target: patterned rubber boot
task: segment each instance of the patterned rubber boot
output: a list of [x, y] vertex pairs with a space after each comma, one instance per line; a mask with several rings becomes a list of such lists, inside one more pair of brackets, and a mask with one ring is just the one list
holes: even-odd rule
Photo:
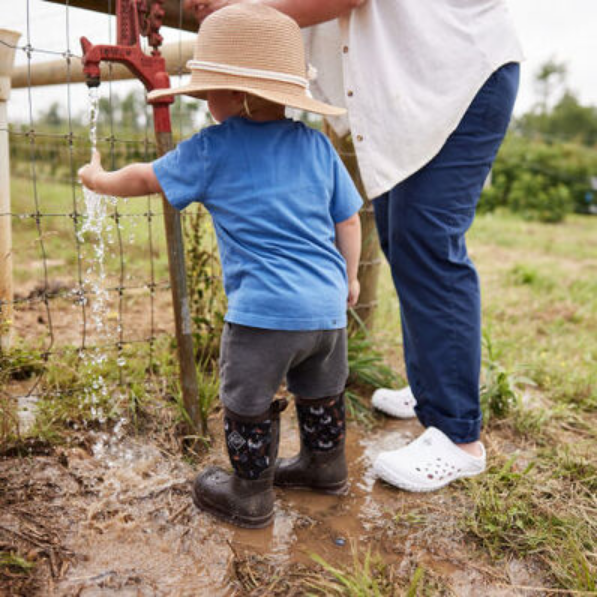
[[276, 400], [264, 415], [252, 418], [242, 417], [226, 409], [224, 419], [224, 426], [227, 446], [233, 472], [229, 473], [217, 467], [209, 467], [196, 477], [192, 490], [193, 500], [196, 506], [227, 522], [246, 528], [261, 528], [270, 524], [273, 518], [274, 508], [273, 476], [279, 441], [280, 412], [288, 405], [286, 400]]
[[274, 484], [277, 486], [309, 489], [332, 494], [342, 494], [346, 492], [348, 474], [345, 453], [345, 418], [344, 395], [339, 395], [316, 400], [302, 400], [296, 397], [296, 403], [301, 439], [300, 453], [295, 457], [287, 459], [279, 459], [275, 467]]

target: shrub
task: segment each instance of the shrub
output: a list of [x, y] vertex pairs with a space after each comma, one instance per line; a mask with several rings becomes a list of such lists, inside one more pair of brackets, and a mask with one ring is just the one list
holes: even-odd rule
[[483, 191], [479, 205], [479, 211], [484, 212], [492, 211], [500, 207], [508, 208], [526, 218], [547, 222], [558, 222], [564, 219], [565, 215], [572, 212], [587, 213], [590, 207], [595, 201], [591, 187], [591, 177], [597, 177], [597, 151], [586, 147], [567, 143], [550, 144], [523, 138], [509, 134], [494, 164], [492, 185]]

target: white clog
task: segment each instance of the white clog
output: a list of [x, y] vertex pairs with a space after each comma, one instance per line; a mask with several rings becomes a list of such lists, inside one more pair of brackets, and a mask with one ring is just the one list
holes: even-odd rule
[[426, 492], [436, 490], [459, 478], [470, 477], [480, 474], [485, 470], [486, 462], [485, 451], [481, 443], [483, 451], [482, 456], [476, 457], [470, 455], [456, 445], [442, 432], [437, 428], [429, 427], [422, 435], [406, 446], [397, 450], [380, 453], [374, 464], [374, 470], [377, 476], [392, 485], [405, 490], [415, 492]]
[[384, 388], [377, 389], [372, 396], [372, 404], [377, 409], [392, 417], [403, 419], [410, 419], [416, 416], [415, 412], [416, 400], [409, 386], [399, 390], [392, 390]]

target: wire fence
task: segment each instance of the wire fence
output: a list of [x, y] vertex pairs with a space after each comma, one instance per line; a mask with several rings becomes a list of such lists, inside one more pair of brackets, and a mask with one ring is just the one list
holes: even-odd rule
[[[15, 338], [12, 351], [3, 356], [0, 390], [3, 399], [23, 399], [60, 394], [68, 390], [55, 383], [51, 368], [82, 366], [89, 354], [101, 352], [118, 372], [109, 391], [127, 384], [127, 363], [134, 351], [135, 367], [145, 372], [153, 372], [156, 341], [173, 337], [174, 328], [160, 196], [108, 202], [104, 231], [106, 254], [97, 256], [97, 238], [81, 231], [88, 216], [82, 189], [77, 179], [77, 169], [89, 159], [91, 146], [87, 129], [80, 123], [80, 113], [88, 107], [75, 104], [72, 98], [71, 72], [80, 66], [72, 60], [79, 56], [71, 46], [71, 16], [74, 9], [66, 5], [55, 9], [64, 11], [64, 47], [60, 50], [44, 48], [42, 41], [34, 38], [32, 30], [32, 1], [28, 0], [21, 41], [13, 47], [17, 53], [25, 56], [29, 74], [33, 59], [39, 56], [64, 59], [67, 69], [65, 115], [50, 125], [40, 122], [40, 106], [36, 105], [30, 77], [27, 92], [27, 122], [8, 124], [11, 159], [12, 207], [0, 216], [11, 218], [13, 240], [14, 300], [0, 302], [0, 310], [12, 307]], [[105, 167], [112, 169], [131, 161], [152, 161], [156, 155], [151, 114], [144, 100], [134, 128], [115, 119], [118, 85], [109, 75], [99, 87], [105, 111], [98, 124], [98, 145]], [[215, 239], [203, 211], [198, 207], [184, 212], [183, 224], [193, 250], [207, 257], [202, 263], [202, 305], [214, 305], [221, 288]], [[175, 139], [191, 134], [197, 119], [190, 119], [183, 102], [177, 101], [171, 111]], [[104, 39], [95, 39], [99, 43], [113, 43], [114, 18], [109, 18]], [[94, 303], [107, 296], [100, 324], [93, 317]], [[98, 285], [96, 265], [101, 256], [104, 260], [105, 279]], [[142, 84], [138, 83], [137, 95], [144, 94]], [[179, 17], [182, 23], [182, 0]]]

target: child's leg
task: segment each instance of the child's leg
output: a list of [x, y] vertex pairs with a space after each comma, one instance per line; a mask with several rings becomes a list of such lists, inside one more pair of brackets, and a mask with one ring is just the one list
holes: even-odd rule
[[294, 333], [259, 329], [226, 323], [222, 337], [220, 366], [221, 380], [220, 397], [225, 406], [224, 427], [228, 452], [234, 471], [232, 475], [216, 467], [209, 468], [198, 476], [193, 487], [193, 498], [197, 506], [229, 522], [242, 526], [256, 528], [268, 525], [273, 518], [273, 476], [279, 438], [279, 413], [286, 406], [285, 401], [275, 401], [272, 405], [272, 399], [293, 362], [301, 360], [313, 350], [318, 340], [316, 332]]
[[320, 332], [321, 338], [316, 352], [291, 368], [287, 376], [289, 390], [296, 395], [296, 404], [301, 440], [301, 451], [295, 458], [279, 460], [276, 467], [274, 483], [279, 486], [311, 488], [328, 493], [344, 493], [348, 475], [345, 455], [345, 412], [343, 391], [348, 373], [346, 335], [346, 330], [330, 330]]

